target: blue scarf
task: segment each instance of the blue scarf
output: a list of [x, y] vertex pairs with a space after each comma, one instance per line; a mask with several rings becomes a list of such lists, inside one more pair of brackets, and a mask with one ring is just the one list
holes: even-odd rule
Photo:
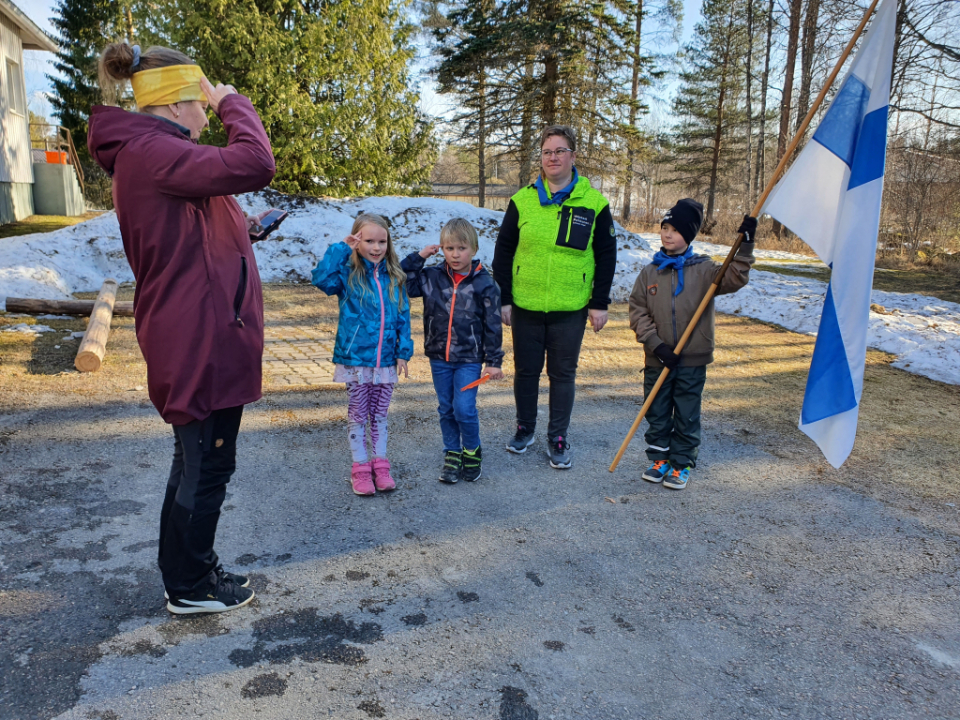
[[541, 206], [547, 206], [553, 204], [562, 205], [565, 200], [569, 198], [579, 179], [578, 172], [574, 166], [572, 179], [571, 183], [561, 190], [558, 191], [551, 197], [544, 183], [542, 175], [538, 176], [535, 185], [537, 189]]
[[670, 256], [661, 248], [652, 259], [653, 264], [656, 264], [660, 270], [667, 268], [675, 268], [678, 273], [678, 284], [673, 296], [676, 296], [682, 292], [684, 285], [684, 277], [683, 268], [688, 262], [696, 257], [693, 252], [692, 245], [688, 245], [687, 249], [683, 254], [675, 256]]

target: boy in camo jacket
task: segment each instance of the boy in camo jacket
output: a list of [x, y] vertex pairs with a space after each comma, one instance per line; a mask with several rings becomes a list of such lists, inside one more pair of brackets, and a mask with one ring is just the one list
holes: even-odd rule
[[[432, 375], [439, 403], [438, 409], [444, 446], [444, 459], [439, 480], [450, 485], [461, 479], [472, 482], [481, 477], [481, 448], [478, 413], [476, 406], [477, 388], [462, 391], [464, 387], [486, 375], [495, 380], [502, 378], [501, 364], [503, 359], [499, 288], [489, 273], [474, 256], [478, 250], [478, 236], [473, 226], [464, 218], [454, 218], [443, 227], [439, 245], [431, 245], [406, 257], [400, 264], [407, 275], [406, 286], [409, 297], [423, 297], [424, 341], [425, 355], [430, 359]], [[425, 260], [442, 250], [444, 263], [425, 268]]]

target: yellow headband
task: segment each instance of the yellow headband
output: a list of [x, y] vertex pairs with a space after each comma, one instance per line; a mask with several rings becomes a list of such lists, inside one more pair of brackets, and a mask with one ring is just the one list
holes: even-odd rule
[[185, 101], [208, 100], [200, 88], [199, 81], [205, 75], [198, 65], [175, 65], [136, 72], [131, 81], [136, 103], [139, 108], [167, 105]]

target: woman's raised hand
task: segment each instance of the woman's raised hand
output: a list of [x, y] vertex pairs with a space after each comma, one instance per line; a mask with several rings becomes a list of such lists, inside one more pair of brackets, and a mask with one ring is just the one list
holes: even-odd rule
[[423, 248], [419, 253], [422, 258], [426, 259], [436, 254], [440, 251], [440, 245], [435, 244], [433, 245], [429, 245]]
[[218, 112], [219, 105], [223, 98], [232, 94], [238, 94], [233, 86], [229, 85], [217, 84], [215, 88], [205, 76], [200, 81], [200, 87], [207, 99], [211, 108], [216, 112]]

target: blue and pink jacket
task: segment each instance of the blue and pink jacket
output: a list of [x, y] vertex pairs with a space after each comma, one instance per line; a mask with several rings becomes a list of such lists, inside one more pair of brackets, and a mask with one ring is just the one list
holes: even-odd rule
[[383, 260], [376, 265], [362, 258], [366, 271], [364, 281], [365, 292], [359, 292], [349, 285], [351, 247], [341, 242], [330, 246], [312, 274], [312, 283], [328, 295], [336, 295], [339, 299], [339, 319], [333, 361], [346, 366], [369, 367], [386, 367], [395, 365], [398, 359], [409, 360], [413, 354], [410, 319], [410, 303], [403, 286], [391, 293], [390, 282]]

